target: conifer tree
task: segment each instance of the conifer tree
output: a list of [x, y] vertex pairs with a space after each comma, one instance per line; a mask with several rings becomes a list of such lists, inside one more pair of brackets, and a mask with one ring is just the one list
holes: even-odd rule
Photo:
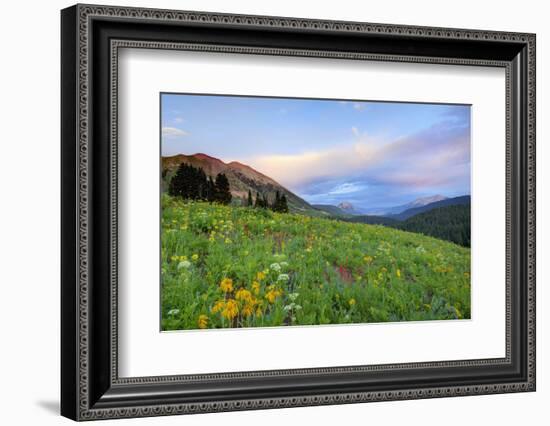
[[169, 187], [169, 194], [173, 196], [177, 196], [185, 198], [190, 198], [190, 190], [189, 184], [192, 179], [192, 171], [190, 167], [185, 163], [181, 163], [173, 178], [171, 180]]
[[252, 206], [253, 206], [252, 194], [251, 193], [250, 188], [248, 191], [247, 206], [251, 207]]
[[206, 200], [210, 202], [211, 202], [215, 201], [215, 197], [216, 191], [215, 184], [211, 176], [209, 176], [208, 179], [206, 187]]
[[196, 178], [198, 189], [197, 199], [203, 200], [207, 200], [208, 183], [206, 175], [203, 169], [201, 168], [197, 168], [196, 174]]
[[230, 204], [232, 197], [230, 190], [229, 182], [225, 174], [220, 173], [216, 176], [215, 185], [215, 194], [216, 192], [215, 200], [223, 204]]

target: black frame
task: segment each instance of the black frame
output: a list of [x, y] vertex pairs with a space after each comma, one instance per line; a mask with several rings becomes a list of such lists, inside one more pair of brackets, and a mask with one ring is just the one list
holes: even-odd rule
[[[61, 125], [62, 197], [61, 370], [61, 414], [75, 420], [237, 410], [526, 391], [535, 391], [535, 35], [528, 34], [252, 16], [81, 5], [76, 5], [61, 12], [62, 41], [62, 110]], [[375, 60], [493, 66], [504, 67], [507, 73], [507, 331], [507, 356], [501, 359], [476, 360], [372, 366], [353, 366], [187, 376], [119, 378], [117, 369], [116, 284], [117, 227], [116, 120], [117, 49], [126, 47], [206, 50], [210, 48], [239, 53], [333, 57], [354, 60]]]

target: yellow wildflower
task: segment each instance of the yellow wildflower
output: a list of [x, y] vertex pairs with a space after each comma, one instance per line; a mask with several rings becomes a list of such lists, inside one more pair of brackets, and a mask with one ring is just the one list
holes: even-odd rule
[[399, 279], [401, 277], [401, 273], [400, 269], [397, 269], [396, 271], [396, 275]]
[[198, 316], [198, 326], [200, 329], [204, 329], [208, 327], [208, 316], [207, 316], [203, 314]]
[[197, 254], [193, 254], [191, 258], [192, 258], [193, 261], [197, 261], [199, 257], [199, 255]]
[[250, 291], [244, 288], [240, 288], [235, 294], [235, 299], [238, 300], [245, 302], [250, 302], [252, 299], [252, 295]]
[[260, 291], [260, 283], [257, 281], [253, 281], [252, 285], [252, 289], [255, 294], [258, 295]]
[[228, 293], [233, 291], [233, 282], [231, 278], [224, 278], [221, 282], [220, 284], [220, 288], [223, 292]]
[[263, 310], [264, 302], [260, 300], [261, 301], [256, 300], [256, 309], [255, 313], [256, 317], [261, 317], [263, 314]]
[[356, 304], [356, 300], [353, 298], [351, 298], [348, 302], [350, 306], [350, 307], [355, 305]]
[[365, 255], [364, 257], [364, 261], [368, 264], [372, 263], [373, 259], [374, 258], [368, 255]]
[[211, 309], [211, 312], [215, 314], [221, 311], [225, 308], [225, 301], [221, 300], [219, 301], [217, 301]]
[[239, 311], [237, 302], [233, 299], [229, 299], [225, 304], [225, 308], [223, 310], [221, 314], [225, 319], [231, 320], [238, 315]]
[[253, 305], [249, 304], [247, 304], [242, 308], [241, 312], [244, 318], [251, 316], [254, 312], [254, 308]]
[[259, 281], [263, 280], [266, 276], [266, 274], [262, 271], [261, 271], [257, 273], [256, 277], [258, 281]]
[[276, 298], [280, 296], [282, 293], [282, 291], [278, 289], [271, 286], [269, 290], [266, 294], [266, 299], [272, 304], [275, 302]]

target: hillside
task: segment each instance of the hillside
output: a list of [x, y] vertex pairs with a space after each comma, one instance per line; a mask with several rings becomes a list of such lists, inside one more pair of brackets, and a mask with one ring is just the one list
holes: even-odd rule
[[470, 246], [471, 233], [470, 228], [470, 196], [461, 196], [463, 197], [448, 198], [419, 207], [409, 209], [397, 215], [382, 216], [370, 215], [343, 215], [336, 206], [315, 206], [329, 213], [333, 219], [356, 223], [384, 225], [390, 227], [418, 233], [453, 242], [466, 247]]
[[470, 247], [471, 241], [471, 234], [470, 227], [471, 223], [470, 204], [461, 204], [449, 206], [439, 207], [413, 216], [402, 222], [396, 222], [390, 226], [411, 232], [415, 232], [453, 242], [463, 246]]
[[383, 216], [367, 215], [355, 215], [357, 216], [344, 217], [340, 218], [339, 216], [335, 218], [343, 220], [347, 222], [368, 224], [381, 225], [391, 226], [399, 222], [397, 220], [390, 217]]
[[162, 330], [333, 324], [456, 319], [470, 318], [470, 249], [422, 235], [380, 226], [350, 223], [301, 215], [275, 213], [268, 210], [179, 200], [164, 194], [162, 200], [161, 264], [162, 268]]
[[336, 206], [346, 214], [352, 215], [356, 215], [361, 214], [361, 212], [357, 210], [353, 204], [347, 201], [343, 201]]
[[462, 196], [451, 198], [445, 198], [439, 201], [433, 202], [417, 207], [410, 208], [405, 210], [398, 214], [393, 214], [386, 216], [398, 220], [405, 220], [421, 213], [429, 211], [433, 209], [443, 207], [455, 205], [469, 205], [471, 202], [471, 198], [468, 194], [467, 196]]
[[289, 208], [291, 212], [311, 215], [314, 216], [323, 216], [324, 214], [274, 180], [250, 167], [244, 164], [237, 162], [226, 163], [219, 159], [200, 153], [193, 155], [187, 155], [181, 154], [168, 157], [162, 157], [162, 187], [165, 192], [168, 187], [168, 184], [181, 163], [185, 163], [193, 166], [202, 168], [207, 176], [215, 177], [218, 173], [224, 173], [228, 178], [233, 198], [237, 200], [246, 200], [249, 189], [255, 199], [256, 193], [265, 194], [273, 201], [276, 191], [286, 195]]

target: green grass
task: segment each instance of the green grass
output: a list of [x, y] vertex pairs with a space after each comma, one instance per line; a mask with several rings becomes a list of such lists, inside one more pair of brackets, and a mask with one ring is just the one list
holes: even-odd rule
[[275, 213], [266, 210], [178, 200], [162, 195], [162, 330], [173, 330], [205, 328], [333, 324], [470, 318], [470, 249], [426, 236], [373, 225], [349, 223], [300, 215]]

